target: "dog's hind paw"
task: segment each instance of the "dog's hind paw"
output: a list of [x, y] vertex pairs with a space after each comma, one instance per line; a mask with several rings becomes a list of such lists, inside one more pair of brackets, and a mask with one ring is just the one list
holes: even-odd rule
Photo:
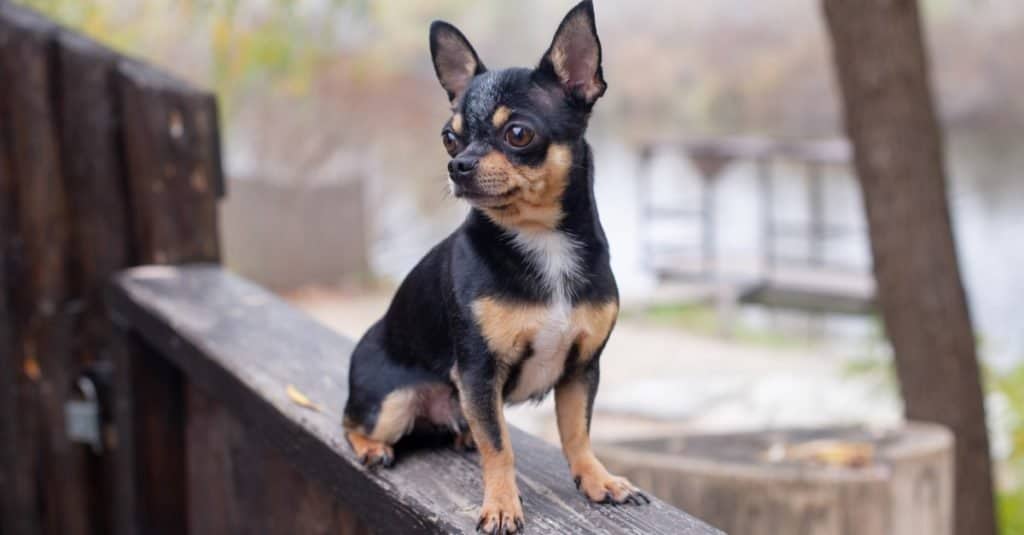
[[472, 435], [468, 430], [455, 435], [453, 445], [456, 450], [461, 452], [466, 451], [476, 451], [476, 444]]
[[378, 466], [389, 467], [394, 463], [395, 456], [393, 449], [390, 445], [371, 439], [360, 433], [353, 431], [348, 431], [346, 436], [353, 451], [361, 464], [368, 468], [373, 468]]

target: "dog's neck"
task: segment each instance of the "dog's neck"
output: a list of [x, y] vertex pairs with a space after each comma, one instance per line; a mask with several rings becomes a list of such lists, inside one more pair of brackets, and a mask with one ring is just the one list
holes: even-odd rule
[[593, 190], [594, 182], [592, 155], [589, 145], [582, 139], [573, 146], [573, 162], [568, 183], [561, 200], [562, 217], [555, 229], [523, 228], [506, 228], [496, 223], [479, 209], [474, 208], [466, 219], [466, 229], [476, 246], [512, 264], [528, 262], [556, 301], [571, 299], [574, 282], [584, 275], [588, 267], [594, 262], [607, 257], [607, 243], [599, 219]]

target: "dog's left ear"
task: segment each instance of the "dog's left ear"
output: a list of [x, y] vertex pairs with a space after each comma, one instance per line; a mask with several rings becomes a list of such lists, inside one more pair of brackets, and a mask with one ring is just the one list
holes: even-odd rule
[[553, 76], [562, 86], [570, 97], [578, 100], [588, 106], [592, 106], [605, 92], [607, 85], [603, 77], [601, 62], [601, 47], [596, 28], [593, 4], [591, 0], [585, 0], [573, 8], [562, 21], [550, 46], [541, 61], [537, 71]]

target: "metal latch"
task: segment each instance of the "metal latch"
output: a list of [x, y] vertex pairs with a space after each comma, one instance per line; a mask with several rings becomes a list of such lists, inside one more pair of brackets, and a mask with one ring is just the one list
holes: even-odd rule
[[99, 455], [103, 450], [103, 445], [101, 433], [101, 419], [100, 406], [96, 386], [92, 379], [87, 376], [81, 376], [77, 381], [77, 385], [84, 399], [79, 400], [70, 400], [65, 403], [65, 418], [66, 434], [71, 441], [90, 445], [93, 452]]

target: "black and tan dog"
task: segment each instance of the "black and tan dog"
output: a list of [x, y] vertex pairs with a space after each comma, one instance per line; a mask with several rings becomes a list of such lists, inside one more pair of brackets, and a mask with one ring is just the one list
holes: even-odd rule
[[618, 292], [609, 263], [609, 250], [594, 201], [592, 156], [584, 135], [593, 105], [606, 90], [592, 4], [588, 0], [576, 6], [561, 23], [551, 45], [536, 69], [487, 70], [465, 37], [448, 23], [436, 22], [430, 28], [430, 46], [436, 72], [454, 111], [442, 132], [443, 145], [451, 157], [448, 167], [452, 192], [473, 207], [463, 224], [421, 260], [398, 290], [386, 315], [366, 332], [353, 354], [344, 424], [351, 447], [366, 465], [390, 465], [394, 458], [392, 445], [419, 425], [451, 427], [458, 446], [476, 445], [480, 451], [484, 478], [484, 500], [478, 528], [486, 533], [516, 533], [524, 527], [503, 405], [541, 399], [554, 389], [562, 446], [579, 489], [593, 502], [646, 504], [647, 498], [625, 479], [611, 475], [591, 452], [589, 424], [599, 378], [598, 361], [618, 314]]

